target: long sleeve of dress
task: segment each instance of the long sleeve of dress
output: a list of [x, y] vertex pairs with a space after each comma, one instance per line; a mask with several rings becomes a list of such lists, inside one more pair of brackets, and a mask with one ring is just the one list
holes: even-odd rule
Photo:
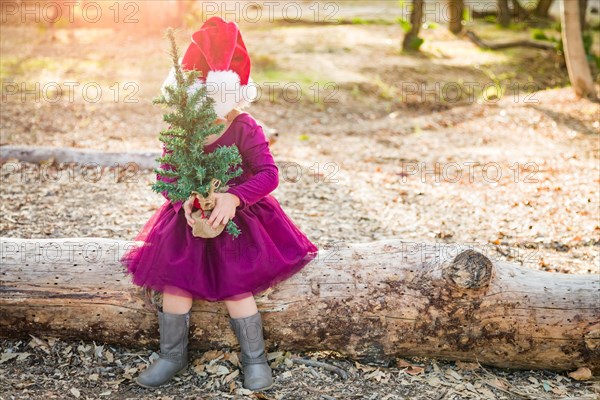
[[278, 187], [279, 183], [279, 170], [274, 160], [269, 148], [269, 142], [263, 131], [262, 126], [258, 125], [250, 131], [243, 133], [237, 145], [241, 155], [245, 170], [249, 170], [253, 175], [245, 181], [237, 185], [231, 186], [226, 191], [239, 197], [240, 203], [237, 208], [239, 210], [245, 209], [270, 193]]
[[[177, 180], [174, 178], [167, 177], [157, 174], [155, 179], [168, 183], [172, 183]], [[160, 168], [164, 170], [176, 170], [172, 165], [167, 163], [163, 163]], [[172, 205], [177, 213], [183, 204], [183, 201], [177, 201]], [[163, 149], [162, 156], [164, 156], [168, 153], [171, 153], [171, 151], [167, 151], [165, 146], [163, 143]], [[166, 190], [161, 193], [165, 199], [170, 201], [167, 194]]]

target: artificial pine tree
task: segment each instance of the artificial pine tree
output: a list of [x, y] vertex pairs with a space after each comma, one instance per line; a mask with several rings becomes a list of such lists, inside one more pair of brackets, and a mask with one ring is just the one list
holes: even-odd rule
[[[161, 104], [170, 107], [172, 111], [164, 114], [163, 120], [171, 125], [159, 133], [159, 140], [164, 143], [166, 150], [165, 155], [156, 159], [160, 163], [167, 163], [174, 167], [173, 171], [155, 167], [154, 171], [162, 176], [177, 179], [171, 183], [158, 180], [152, 184], [152, 190], [159, 193], [166, 191], [169, 199], [173, 202], [181, 200], [185, 201], [196, 192], [206, 198], [212, 195], [215, 180], [222, 184], [218, 190], [223, 190], [225, 185], [229, 180], [242, 174], [241, 164], [242, 160], [237, 146], [221, 146], [210, 153], [205, 153], [203, 147], [207, 137], [211, 135], [220, 135], [225, 125], [214, 123], [218, 117], [214, 110], [214, 99], [208, 96], [206, 85], [198, 85], [198, 79], [201, 73], [195, 70], [183, 71], [179, 62], [179, 50], [175, 41], [173, 28], [168, 28], [167, 36], [171, 43], [171, 54], [177, 86], [165, 86], [163, 94], [153, 100], [153, 104]], [[241, 232], [235, 223], [231, 220], [226, 225], [226, 232], [236, 238]], [[198, 207], [200, 203], [196, 200], [194, 204]], [[203, 209], [202, 216], [206, 216]]]

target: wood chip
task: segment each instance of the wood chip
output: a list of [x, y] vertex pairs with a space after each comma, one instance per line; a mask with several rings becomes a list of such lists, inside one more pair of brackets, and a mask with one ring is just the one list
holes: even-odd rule
[[589, 368], [585, 367], [580, 367], [575, 371], [568, 373], [569, 374], [567, 375], [573, 379], [580, 381], [587, 380], [591, 379], [592, 375], [591, 371]]

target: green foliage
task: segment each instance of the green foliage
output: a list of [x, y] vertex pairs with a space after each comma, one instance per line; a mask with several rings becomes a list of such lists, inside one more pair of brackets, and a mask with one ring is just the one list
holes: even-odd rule
[[582, 37], [585, 53], [589, 55], [590, 54], [592, 53], [592, 49], [593, 39], [591, 32], [585, 32]]
[[529, 24], [523, 21], [515, 22], [511, 21], [507, 27], [504, 27], [501, 25], [498, 26], [502, 29], [506, 29], [514, 31], [527, 31], [529, 28]]
[[[564, 52], [562, 36], [555, 37], [549, 36], [541, 29], [534, 29], [532, 32], [532, 38], [536, 40], [540, 40], [547, 41], [554, 43], [558, 52]], [[598, 65], [598, 56], [595, 55], [593, 51], [593, 46], [594, 40], [592, 32], [587, 31], [582, 34], [583, 45], [585, 53], [589, 61], [591, 61]], [[560, 32], [560, 29], [557, 30]]]
[[473, 18], [471, 14], [471, 10], [470, 7], [465, 7], [463, 8], [462, 17], [463, 21], [472, 21]]
[[545, 33], [543, 30], [539, 29], [535, 29], [532, 31], [532, 35], [533, 39], [538, 40], [544, 40], [549, 41], [550, 39]]
[[421, 45], [424, 43], [424, 39], [423, 39], [419, 37], [413, 37], [409, 42], [408, 46], [410, 50], [417, 51], [419, 50]]
[[[214, 123], [218, 117], [214, 110], [214, 100], [207, 95], [207, 87], [203, 85], [193, 93], [189, 93], [190, 87], [197, 82], [200, 75], [198, 71], [183, 71], [179, 62], [179, 51], [175, 41], [173, 29], [169, 28], [166, 34], [171, 43], [170, 53], [175, 71], [176, 85], [164, 87], [167, 95], [162, 94], [153, 100], [154, 104], [166, 105], [170, 110], [162, 117], [170, 126], [159, 133], [159, 140], [165, 144], [166, 154], [156, 159], [160, 163], [173, 165], [174, 170], [155, 168], [154, 172], [168, 178], [177, 179], [171, 183], [158, 180], [152, 184], [152, 190], [159, 193], [166, 191], [170, 201], [188, 200], [194, 190], [206, 197], [209, 191], [212, 178], [221, 180], [221, 188], [231, 179], [242, 174], [242, 168], [232, 169], [241, 164], [242, 160], [237, 146], [221, 146], [210, 153], [204, 153], [204, 143], [209, 135], [218, 135], [222, 132], [224, 125]], [[226, 228], [228, 233], [235, 237], [240, 233], [234, 221], [229, 221]]]
[[593, 48], [594, 40], [594, 36], [592, 32], [588, 31], [583, 34], [583, 42], [585, 51], [588, 61], [593, 62], [596, 68], [600, 69], [600, 57], [594, 53]]
[[394, 25], [395, 21], [383, 18], [374, 18], [368, 19], [360, 17], [353, 17], [351, 18], [345, 18], [340, 21], [341, 24], [360, 25]]
[[483, 19], [485, 22], [492, 23], [496, 23], [497, 19], [498, 18], [494, 15], [488, 15], [483, 18]]
[[407, 33], [411, 30], [412, 24], [407, 20], [401, 17], [399, 17], [398, 16], [397, 21], [405, 33]]

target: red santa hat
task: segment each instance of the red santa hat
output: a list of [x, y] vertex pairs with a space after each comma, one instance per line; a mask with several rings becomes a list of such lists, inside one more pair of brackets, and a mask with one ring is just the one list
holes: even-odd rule
[[[207, 20], [198, 31], [192, 34], [192, 41], [180, 62], [183, 70], [196, 70], [202, 72], [197, 84], [189, 88], [191, 94], [204, 85], [207, 85], [208, 95], [215, 100], [215, 111], [219, 117], [224, 118], [233, 108], [242, 108], [246, 106], [257, 98], [257, 88], [250, 76], [251, 64], [249, 56], [241, 35], [239, 28], [235, 22], [228, 22], [217, 16], [214, 16]], [[172, 68], [162, 87], [165, 94], [164, 86], [176, 84], [174, 68]]]

